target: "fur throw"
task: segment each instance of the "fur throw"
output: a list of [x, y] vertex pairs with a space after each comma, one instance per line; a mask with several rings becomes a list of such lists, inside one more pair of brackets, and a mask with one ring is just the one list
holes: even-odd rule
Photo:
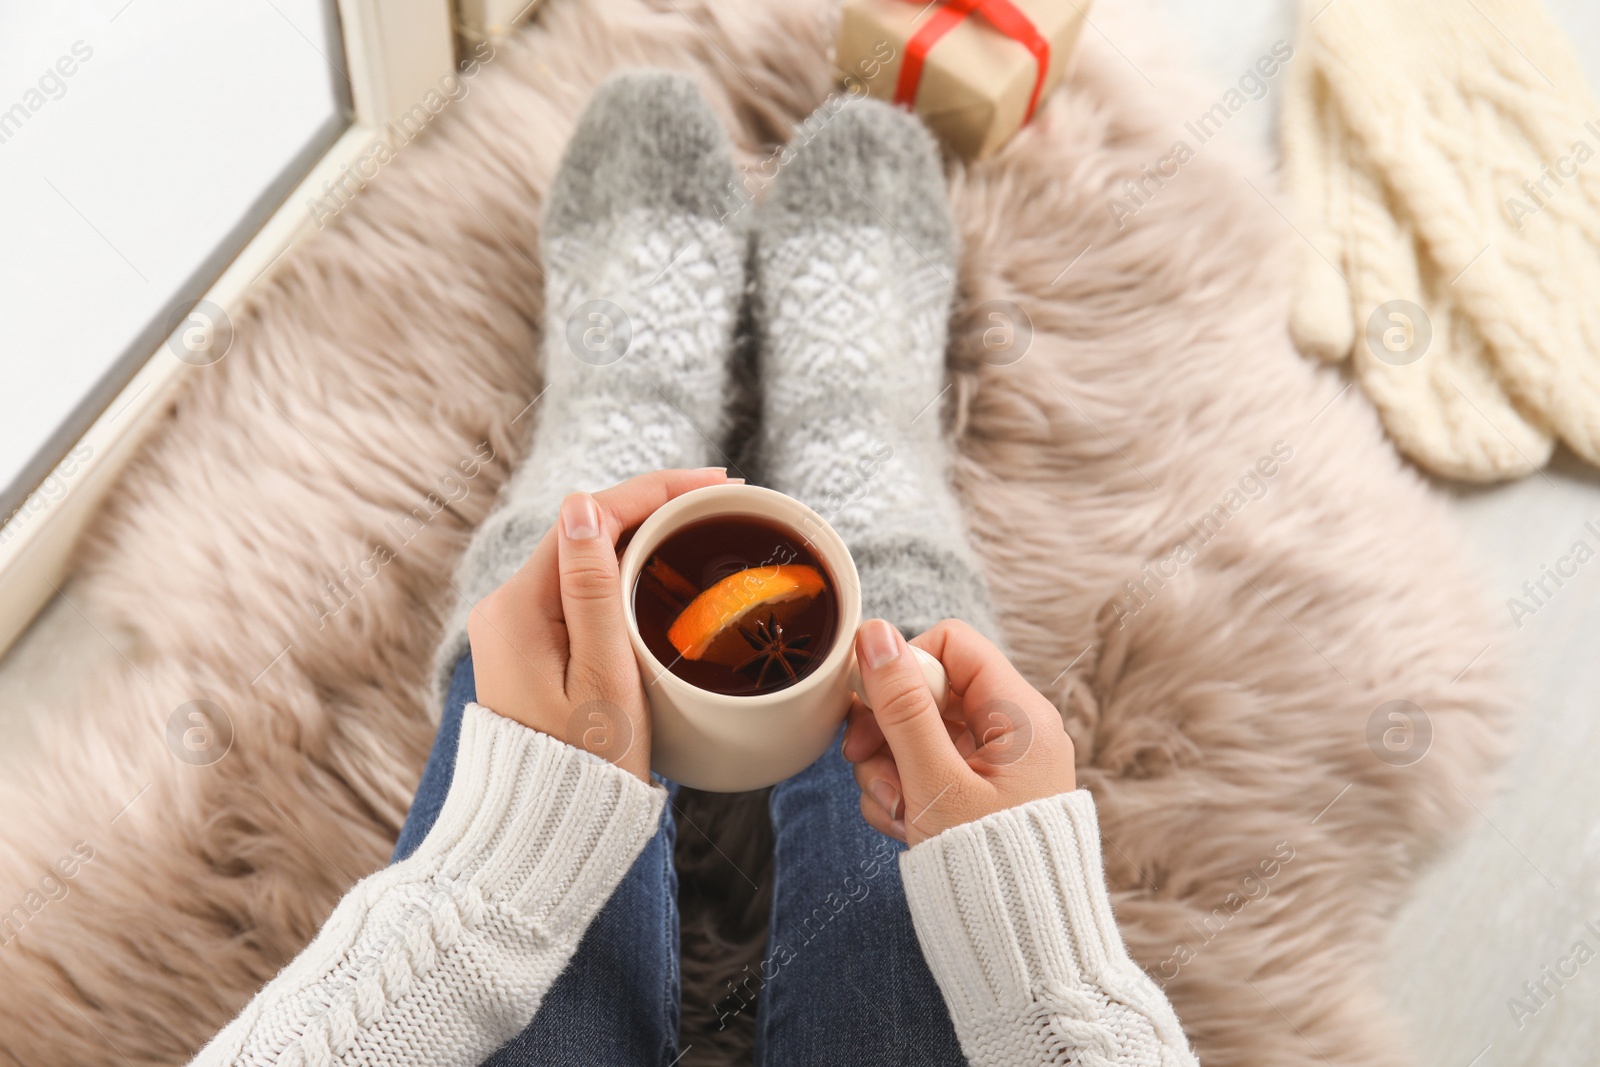
[[[959, 486], [1018, 666], [1062, 708], [1101, 814], [1115, 908], [1134, 955], [1167, 990], [1207, 1066], [1407, 1063], [1374, 976], [1388, 921], [1425, 859], [1470, 811], [1500, 750], [1508, 708], [1490, 618], [1437, 500], [1395, 454], [1361, 395], [1295, 354], [1286, 332], [1288, 268], [1297, 236], [1265, 199], [1275, 186], [1259, 165], [1207, 144], [1129, 218], [1110, 205], [1142, 168], [1168, 157], [1196, 100], [1144, 25], [1110, 4], [1093, 15], [1067, 80], [1034, 123], [991, 160], [951, 170], [950, 196], [966, 242], [951, 353]], [[780, 144], [831, 89], [832, 0], [713, 4], [705, 0], [551, 0], [530, 29], [498, 44], [469, 88], [232, 316], [237, 340], [225, 360], [199, 371], [96, 521], [72, 597], [98, 628], [128, 634], [133, 652], [84, 684], [75, 707], [50, 709], [43, 752], [0, 785], [0, 908], [21, 925], [0, 947], [0, 1064], [181, 1064], [310, 939], [348, 885], [385, 863], [433, 735], [427, 672], [455, 559], [526, 444], [540, 338], [536, 224], [562, 146], [591, 89], [613, 69], [644, 65], [692, 70], [731, 128], [757, 197]], [[178, 758], [195, 700], [219, 707], [232, 727], [227, 754], [204, 766]], [[1017, 308], [1027, 340], [997, 360], [983, 339]], [[684, 990], [687, 1021], [738, 971], [732, 963]]]

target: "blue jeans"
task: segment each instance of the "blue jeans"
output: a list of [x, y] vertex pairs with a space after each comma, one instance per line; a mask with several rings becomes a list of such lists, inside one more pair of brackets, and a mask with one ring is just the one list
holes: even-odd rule
[[[757, 1010], [757, 1064], [766, 1067], [852, 1064], [857, 1067], [965, 1065], [945, 1005], [918, 946], [898, 870], [900, 844], [871, 829], [862, 818], [850, 766], [834, 746], [811, 767], [773, 788], [770, 805], [775, 835], [775, 886], [767, 952], [757, 968], [731, 972], [716, 994], [719, 1018]], [[669, 1067], [679, 1059], [679, 941], [673, 817], [668, 808], [659, 828], [597, 916], [528, 1027], [487, 1061], [497, 1067]], [[439, 814], [452, 777], [463, 709], [476, 695], [469, 654], [457, 662], [437, 737], [395, 850], [396, 861], [414, 852]]]

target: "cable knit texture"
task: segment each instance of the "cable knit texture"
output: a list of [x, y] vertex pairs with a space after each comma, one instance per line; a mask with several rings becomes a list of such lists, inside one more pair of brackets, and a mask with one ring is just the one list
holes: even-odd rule
[[[283, 1067], [378, 1063], [399, 1067], [474, 1067], [528, 1024], [588, 927], [658, 826], [666, 792], [600, 759], [471, 703], [465, 710], [455, 775], [439, 819], [414, 856], [358, 883], [339, 904], [315, 940], [193, 1060], [194, 1067], [273, 1064]], [[1049, 1065], [1182, 1067], [1196, 1065], [1175, 1015], [1162, 993], [1128, 956], [1109, 905], [1093, 801], [1082, 790], [1017, 807], [941, 833], [901, 856], [901, 870], [919, 942], [943, 994], [964, 1051], [973, 1067], [1045, 1067]]]
[[1120, 936], [1106, 891], [1094, 803], [1088, 791], [1079, 790], [1007, 810], [945, 831], [905, 852], [899, 862], [919, 941], [948, 1006], [961, 1045], [973, 1067], [1046, 1065], [1178, 1067], [1197, 1064], [1169, 1002], [1151, 979], [1132, 961]]
[[667, 794], [609, 763], [473, 704], [465, 709], [454, 780], [438, 821], [414, 856], [358, 883], [340, 903], [310, 946], [259, 994], [195, 1059], [197, 1067], [222, 1064], [321, 1067], [335, 1064], [476, 1065], [527, 1025], [594, 917], [656, 829]]
[[[1556, 436], [1592, 462], [1600, 462], [1600, 303], [1600, 180], [1600, 114], [1569, 46], [1537, 0], [1410, 0], [1402, 5], [1383, 0], [1304, 0], [1302, 37], [1284, 112], [1283, 141], [1288, 185], [1303, 215], [1304, 248], [1291, 326], [1301, 350], [1332, 360], [1354, 353], [1354, 370], [1402, 451], [1435, 473], [1480, 481], [1525, 474], [1547, 462]], [[1382, 306], [1399, 299], [1420, 307], [1424, 314]]]

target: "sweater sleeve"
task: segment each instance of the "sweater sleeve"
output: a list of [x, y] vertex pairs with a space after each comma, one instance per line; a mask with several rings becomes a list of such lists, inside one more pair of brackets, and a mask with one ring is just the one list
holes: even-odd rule
[[361, 881], [342, 899], [316, 938], [196, 1057], [196, 1067], [226, 1064], [308, 1067], [365, 1063], [475, 1067], [528, 1024], [587, 928], [657, 828], [666, 791], [580, 750], [472, 704], [465, 709], [453, 782], [438, 820], [414, 855]]
[[946, 1001], [961, 1045], [973, 1067], [1025, 1067], [1065, 1064], [1106, 1067], [1113, 1064], [1196, 1067], [1176, 1014], [1160, 990], [1129, 956], [1116, 926], [1104, 878], [1096, 813], [1090, 793], [1079, 790], [1006, 810], [940, 833], [902, 854], [901, 870], [919, 942]]

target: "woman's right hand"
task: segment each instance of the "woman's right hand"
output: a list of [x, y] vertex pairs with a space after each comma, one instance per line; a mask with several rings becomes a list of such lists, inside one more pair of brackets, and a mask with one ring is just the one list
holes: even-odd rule
[[960, 620], [944, 620], [911, 642], [939, 659], [949, 677], [952, 694], [942, 718], [905, 638], [885, 620], [869, 620], [857, 631], [856, 648], [870, 707], [857, 699], [850, 713], [843, 754], [854, 765], [864, 819], [881, 832], [913, 845], [946, 829], [1013, 807], [1072, 790], [1075, 786], [1073, 746], [1053, 705], [1027, 682], [994, 644]]
[[594, 494], [572, 494], [563, 501], [556, 524], [512, 577], [474, 607], [468, 621], [477, 699], [482, 706], [569, 744], [590, 751], [649, 782], [650, 728], [646, 699], [627, 629], [616, 547], [620, 537], [678, 494], [729, 481], [722, 467], [697, 470], [666, 470], [638, 477]]

